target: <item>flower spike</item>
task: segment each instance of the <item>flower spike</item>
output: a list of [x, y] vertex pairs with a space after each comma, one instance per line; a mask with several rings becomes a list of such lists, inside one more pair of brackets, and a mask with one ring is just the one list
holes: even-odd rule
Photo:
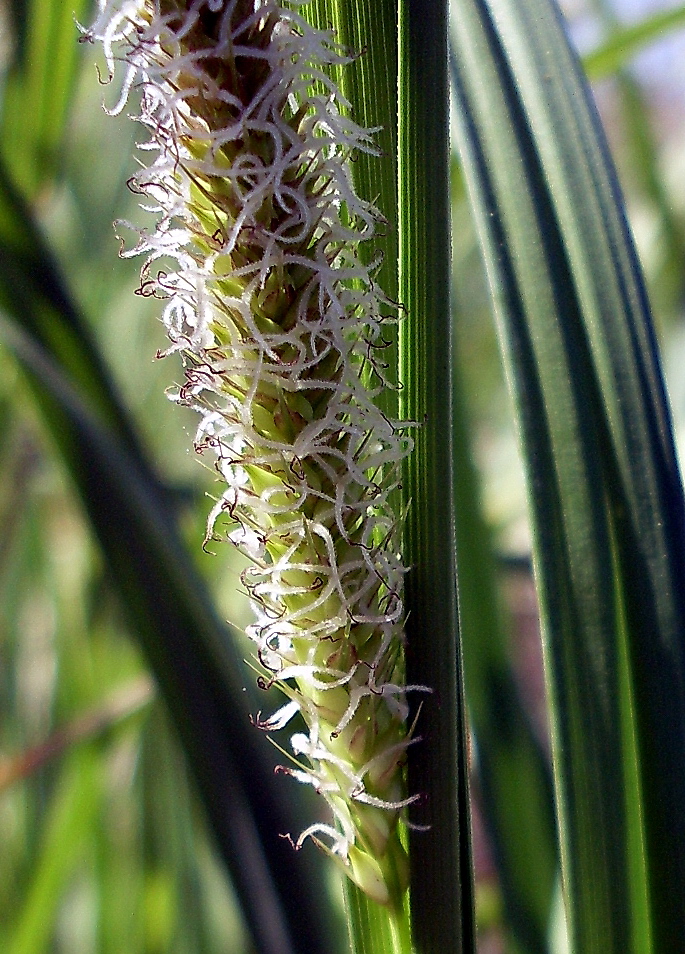
[[174, 399], [200, 412], [195, 449], [212, 451], [223, 489], [208, 518], [207, 541], [228, 538], [253, 560], [242, 576], [257, 616], [249, 631], [265, 674], [261, 684], [278, 684], [289, 701], [269, 719], [254, 721], [267, 730], [281, 729], [299, 712], [307, 728], [291, 738], [296, 767], [284, 770], [318, 790], [329, 804], [333, 823], [315, 823], [296, 840], [328, 838], [327, 850], [358, 885], [381, 903], [398, 904], [407, 882], [407, 864], [397, 825], [411, 799], [404, 790], [403, 765], [410, 742], [404, 673], [402, 568], [391, 496], [398, 485], [400, 465], [413, 446], [404, 426], [382, 414], [375, 402], [386, 386], [381, 359], [383, 325], [396, 320], [395, 309], [374, 283], [374, 269], [359, 257], [359, 244], [373, 240], [380, 213], [355, 195], [346, 163], [357, 151], [374, 152], [372, 136], [349, 119], [349, 106], [330, 78], [330, 68], [349, 61], [331, 31], [313, 29], [302, 14], [307, 0], [100, 0], [100, 15], [86, 36], [102, 41], [110, 76], [124, 63], [122, 94], [110, 112], [121, 112], [131, 90], [141, 93], [139, 121], [147, 130], [149, 163], [129, 180], [158, 218], [154, 230], [138, 230], [135, 246], [123, 255], [145, 254], [139, 294], [161, 297], [171, 352], [181, 353], [186, 378]]

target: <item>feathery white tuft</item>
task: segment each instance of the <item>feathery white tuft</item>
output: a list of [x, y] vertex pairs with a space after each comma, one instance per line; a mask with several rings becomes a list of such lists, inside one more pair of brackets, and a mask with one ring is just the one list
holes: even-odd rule
[[381, 902], [404, 884], [403, 855], [395, 828], [401, 809], [413, 800], [404, 794], [402, 766], [411, 735], [407, 726], [406, 689], [404, 683], [402, 569], [391, 497], [398, 484], [401, 462], [413, 446], [405, 427], [383, 415], [375, 402], [386, 384], [376, 355], [394, 310], [373, 281], [374, 265], [363, 264], [358, 247], [372, 240], [380, 215], [354, 193], [346, 164], [356, 151], [374, 152], [371, 135], [349, 119], [349, 106], [330, 79], [330, 68], [347, 62], [331, 31], [313, 29], [302, 15], [303, 0], [217, 0], [100, 2], [100, 15], [86, 35], [102, 41], [110, 77], [123, 66], [121, 93], [110, 112], [121, 112], [132, 89], [141, 95], [139, 121], [147, 128], [149, 163], [130, 180], [157, 218], [155, 230], [137, 230], [136, 244], [122, 255], [145, 254], [139, 294], [161, 297], [171, 352], [181, 352], [186, 378], [175, 399], [201, 413], [195, 449], [212, 451], [224, 487], [209, 516], [207, 539], [228, 538], [253, 560], [243, 577], [257, 617], [249, 632], [265, 673], [261, 685], [279, 685], [289, 702], [260, 726], [280, 730], [299, 712], [308, 730], [292, 736], [296, 767], [284, 770], [324, 794], [337, 825], [315, 824], [299, 837], [324, 836], [350, 875]]

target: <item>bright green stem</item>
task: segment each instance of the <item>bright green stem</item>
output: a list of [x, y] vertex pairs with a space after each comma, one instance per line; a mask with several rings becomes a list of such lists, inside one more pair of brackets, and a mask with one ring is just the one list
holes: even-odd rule
[[469, 819], [466, 740], [456, 592], [455, 519], [451, 492], [453, 464], [450, 400], [452, 369], [452, 330], [449, 295], [450, 263], [448, 168], [447, 4], [442, 0], [426, 4], [405, 0], [400, 4], [399, 115], [400, 299], [405, 310], [401, 328], [401, 415], [417, 422], [415, 449], [406, 466], [404, 492], [411, 503], [404, 528], [405, 562], [411, 569], [407, 576], [407, 682], [431, 686], [431, 695], [414, 695], [419, 742], [409, 750], [409, 792], [420, 792], [423, 797], [410, 816], [414, 824], [431, 826], [427, 831], [410, 831], [411, 905], [414, 944], [419, 954], [472, 951], [475, 943]]
[[[373, 241], [360, 249], [361, 257], [371, 258], [380, 254], [381, 260], [375, 278], [385, 295], [393, 302], [398, 301], [398, 253], [397, 146], [397, 26], [398, 12], [396, 0], [312, 0], [313, 21], [320, 27], [333, 26], [338, 41], [355, 59], [338, 71], [336, 78], [346, 98], [350, 101], [352, 117], [362, 127], [375, 130], [374, 139], [379, 155], [358, 154], [349, 168], [355, 189], [360, 197], [376, 206], [386, 221]], [[383, 335], [388, 344], [383, 350], [382, 359], [391, 382], [397, 382], [397, 330], [390, 326], [384, 329]], [[394, 389], [388, 389], [378, 398], [383, 410], [392, 417], [397, 417], [398, 392]]]
[[404, 909], [394, 912], [373, 902], [349, 879], [345, 879], [344, 889], [345, 895], [345, 905], [348, 921], [352, 954], [412, 954], [411, 934], [408, 913], [408, 904], [405, 903]]
[[[311, 6], [312, 20], [321, 28], [331, 25], [336, 31], [338, 41], [357, 58], [339, 71], [336, 78], [351, 106], [352, 118], [363, 127], [378, 129], [373, 139], [380, 152], [379, 156], [358, 155], [350, 169], [356, 191], [360, 197], [375, 204], [387, 221], [387, 226], [380, 229], [370, 254], [382, 254], [382, 263], [375, 277], [387, 297], [395, 302], [398, 297], [397, 116], [397, 2], [392, 0], [314, 0]], [[345, 879], [343, 886], [353, 954], [410, 954], [412, 949], [407, 904], [403, 910], [392, 911], [373, 902], [349, 880]], [[397, 336], [391, 327], [384, 330], [384, 337], [390, 344], [383, 351], [383, 363], [387, 364], [390, 381], [396, 381], [398, 375]], [[391, 416], [397, 416], [398, 391], [388, 390], [381, 397], [383, 409]]]

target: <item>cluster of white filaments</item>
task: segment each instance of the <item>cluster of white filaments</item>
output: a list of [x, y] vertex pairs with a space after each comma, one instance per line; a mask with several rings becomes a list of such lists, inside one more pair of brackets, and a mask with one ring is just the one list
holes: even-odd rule
[[256, 643], [264, 687], [277, 683], [288, 702], [261, 726], [278, 730], [300, 712], [307, 730], [292, 735], [293, 765], [284, 770], [323, 793], [332, 811], [331, 821], [314, 824], [299, 837], [321, 839], [354, 880], [379, 901], [393, 903], [405, 888], [406, 861], [397, 830], [397, 819], [408, 802], [403, 789], [403, 765], [410, 740], [404, 679], [402, 582], [404, 573], [398, 552], [398, 520], [389, 503], [411, 442], [402, 428], [379, 410], [376, 402], [385, 384], [379, 358], [384, 322], [393, 321], [393, 309], [373, 282], [373, 270], [359, 256], [359, 244], [372, 239], [379, 214], [354, 194], [346, 164], [356, 151], [374, 152], [368, 133], [354, 124], [329, 72], [346, 61], [331, 32], [312, 28], [303, 17], [302, 0], [137, 0], [112, 4], [101, 0], [101, 15], [87, 35], [103, 41], [110, 74], [124, 60], [126, 72], [121, 99], [113, 111], [122, 110], [131, 88], [141, 91], [140, 121], [150, 133], [142, 147], [152, 158], [130, 181], [158, 217], [155, 231], [139, 231], [137, 245], [123, 255], [146, 254], [139, 293], [164, 299], [163, 319], [174, 351], [182, 354], [186, 378], [175, 398], [201, 412], [196, 449], [213, 451], [223, 488], [208, 521], [208, 539], [230, 538], [253, 561], [242, 577], [257, 615], [249, 634]]

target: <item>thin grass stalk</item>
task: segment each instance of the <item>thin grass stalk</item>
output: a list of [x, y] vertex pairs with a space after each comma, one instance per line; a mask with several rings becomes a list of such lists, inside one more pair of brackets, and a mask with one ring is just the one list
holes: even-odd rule
[[410, 893], [413, 940], [418, 954], [469, 952], [475, 948], [467, 750], [456, 588], [455, 519], [451, 489], [453, 481], [453, 450], [451, 420], [452, 330], [450, 307], [450, 242], [447, 41], [447, 2], [418, 3], [405, 0], [400, 5], [398, 179], [400, 219], [400, 298], [404, 312], [401, 328], [401, 413], [417, 423], [415, 451], [405, 466], [403, 491], [410, 504], [404, 526], [405, 557], [412, 568], [407, 580], [408, 634], [407, 673], [410, 680], [420, 679], [434, 690], [417, 712], [421, 743], [409, 751], [409, 789], [423, 794], [421, 802], [412, 808], [410, 820], [419, 827], [410, 831], [411, 886]]
[[[397, 3], [392, 0], [314, 0], [311, 11], [318, 27], [333, 26], [338, 40], [353, 58], [352, 62], [336, 74], [344, 94], [350, 103], [350, 113], [363, 127], [373, 129], [378, 155], [359, 154], [349, 167], [357, 193], [365, 200], [378, 206], [384, 219], [372, 249], [359, 249], [362, 256], [380, 253], [383, 257], [375, 277], [391, 301], [398, 301], [397, 111]], [[347, 878], [343, 888], [353, 954], [407, 954], [412, 950], [407, 905], [393, 913], [387, 912], [372, 901]], [[399, 415], [398, 351], [397, 328], [391, 325], [384, 330], [383, 365], [389, 380], [394, 385], [379, 396], [379, 405], [392, 419]], [[401, 507], [400, 494], [396, 493], [397, 506]]]

